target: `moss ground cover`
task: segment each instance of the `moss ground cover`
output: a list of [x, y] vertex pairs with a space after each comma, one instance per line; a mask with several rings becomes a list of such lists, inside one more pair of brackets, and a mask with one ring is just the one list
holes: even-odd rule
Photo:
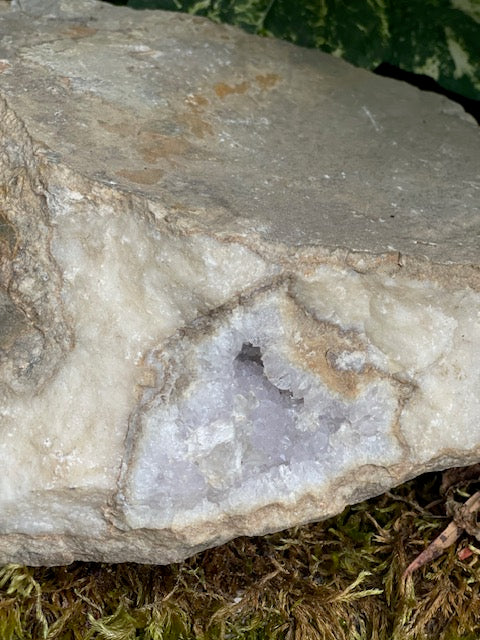
[[[262, 537], [237, 539], [220, 548], [208, 550], [180, 564], [168, 566], [106, 565], [80, 562], [67, 567], [37, 568], [8, 565], [0, 569], [0, 639], [5, 640], [53, 639], [72, 640], [188, 640], [192, 639], [301, 640], [378, 640], [429, 639], [436, 640], [477, 639], [480, 635], [480, 564], [474, 538], [464, 537], [439, 558], [403, 581], [402, 574], [410, 561], [446, 526], [445, 503], [439, 492], [441, 475], [423, 476], [375, 499], [350, 507], [334, 519]], [[465, 561], [459, 558], [459, 549], [469, 545], [473, 552]]]

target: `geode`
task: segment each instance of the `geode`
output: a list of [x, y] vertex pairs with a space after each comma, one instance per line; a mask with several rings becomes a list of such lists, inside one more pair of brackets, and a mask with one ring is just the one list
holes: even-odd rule
[[449, 100], [372, 74], [320, 52], [253, 36], [191, 16], [162, 12], [137, 12], [88, 0], [24, 1], [0, 13], [1, 208], [0, 222], [0, 563], [57, 564], [80, 560], [169, 563], [240, 535], [259, 534], [325, 518], [422, 472], [480, 461], [480, 132], [474, 121]]

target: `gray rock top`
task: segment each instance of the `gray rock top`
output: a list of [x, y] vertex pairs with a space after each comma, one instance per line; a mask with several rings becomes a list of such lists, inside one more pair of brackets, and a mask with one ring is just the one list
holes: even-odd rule
[[298, 246], [318, 246], [376, 253], [396, 252], [441, 263], [478, 264], [480, 241], [480, 129], [462, 109], [444, 98], [363, 71], [323, 53], [249, 35], [233, 28], [174, 13], [135, 11], [92, 2], [16, 2], [37, 17], [27, 24], [19, 11], [0, 15], [0, 91], [49, 158], [91, 179], [160, 201], [170, 217], [193, 218], [196, 225], [215, 225], [215, 232], [259, 234], [264, 240]]

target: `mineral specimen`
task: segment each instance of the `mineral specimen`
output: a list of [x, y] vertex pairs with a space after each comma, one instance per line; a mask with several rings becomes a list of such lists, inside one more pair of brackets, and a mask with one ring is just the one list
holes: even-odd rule
[[480, 461], [480, 131], [471, 118], [448, 100], [371, 74], [325, 54], [253, 36], [191, 16], [159, 12], [136, 12], [88, 0], [23, 0], [0, 14], [1, 209], [0, 217], [0, 561], [58, 565], [75, 559], [169, 563], [239, 535], [259, 534], [327, 517], [424, 471]]

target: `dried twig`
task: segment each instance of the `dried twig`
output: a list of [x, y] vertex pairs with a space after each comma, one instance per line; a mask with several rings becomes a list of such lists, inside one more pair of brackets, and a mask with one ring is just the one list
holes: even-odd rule
[[480, 508], [480, 491], [474, 494], [460, 507], [455, 515], [453, 520], [447, 527], [406, 569], [402, 577], [405, 578], [424, 565], [440, 556], [443, 552], [457, 540], [465, 529], [470, 533], [474, 533], [472, 525], [473, 514], [477, 512]]

